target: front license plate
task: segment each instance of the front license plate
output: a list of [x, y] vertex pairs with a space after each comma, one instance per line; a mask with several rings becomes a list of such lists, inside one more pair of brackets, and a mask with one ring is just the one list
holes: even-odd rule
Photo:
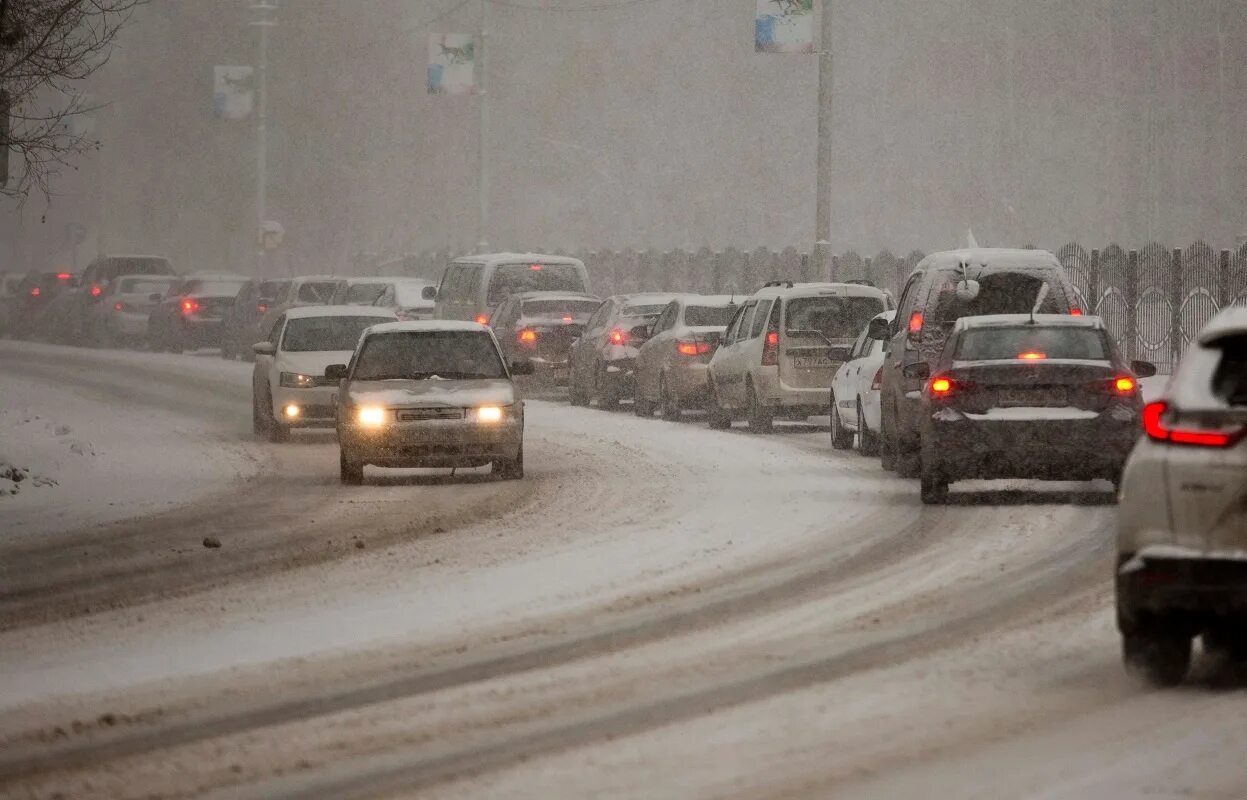
[[1028, 406], [1034, 407], [1043, 406], [1062, 406], [1066, 404], [1066, 396], [1064, 390], [1038, 390], [1000, 390], [998, 397], [998, 405], [1015, 407]]
[[828, 357], [824, 356], [794, 356], [793, 361], [795, 368], [801, 368], [814, 369], [818, 368], [822, 369], [831, 368], [833, 364], [832, 360]]

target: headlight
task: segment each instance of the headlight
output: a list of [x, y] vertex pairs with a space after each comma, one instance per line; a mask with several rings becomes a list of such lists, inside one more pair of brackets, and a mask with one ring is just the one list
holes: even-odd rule
[[312, 388], [315, 384], [315, 377], [303, 374], [287, 372], [281, 372], [279, 378], [279, 383], [282, 388]]
[[484, 424], [495, 424], [501, 422], [506, 415], [508, 409], [498, 406], [483, 406], [475, 409], [475, 421]]
[[369, 427], [378, 427], [384, 424], [386, 420], [386, 414], [385, 409], [378, 407], [362, 407], [358, 409], [357, 417], [360, 424]]

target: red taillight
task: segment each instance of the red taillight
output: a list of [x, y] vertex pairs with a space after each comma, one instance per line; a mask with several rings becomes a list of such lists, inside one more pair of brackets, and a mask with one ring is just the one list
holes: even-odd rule
[[269, 309], [269, 305], [265, 303], [261, 303], [257, 305], [257, 310], [261, 313], [266, 313]]
[[482, 325], [487, 325], [489, 321], [489, 316], [482, 314], [475, 316], [475, 323]]
[[1137, 389], [1137, 383], [1134, 378], [1127, 376], [1122, 376], [1115, 379], [1114, 384], [1114, 389], [1120, 394], [1125, 394], [1130, 395], [1134, 394]]
[[882, 389], [883, 369], [881, 366], [876, 372], [872, 380], [871, 387], [872, 391], [878, 391]]
[[181, 309], [183, 314], [193, 314], [200, 310], [200, 305], [195, 299], [184, 299], [181, 304]]
[[1070, 312], [1071, 316], [1079, 317], [1083, 316], [1083, 312], [1081, 308], [1073, 307]]
[[921, 333], [924, 325], [924, 315], [921, 311], [916, 311], [911, 314], [908, 324], [908, 332], [911, 337], [916, 337]]
[[565, 316], [561, 318], [564, 323], [572, 323], [574, 320], [572, 316]]
[[1229, 430], [1208, 430], [1172, 427], [1165, 420], [1165, 416], [1171, 410], [1168, 401], [1156, 401], [1145, 405], [1143, 413], [1143, 424], [1146, 435], [1153, 440], [1175, 444], [1224, 448], [1234, 445], [1247, 434], [1247, 426]]
[[531, 271], [540, 271], [543, 269], [543, 265], [539, 264], [533, 264], [529, 267]]
[[779, 335], [778, 331], [772, 330], [766, 334], [761, 362], [761, 366], [777, 366], [779, 362], [778, 348], [779, 340]]
[[128, 310], [127, 305], [123, 302], [118, 302], [114, 304], [114, 309], [117, 311], [124, 311]]
[[71, 273], [67, 272], [61, 272], [56, 275], [57, 279], [62, 282], [70, 280], [72, 277]]
[[628, 333], [620, 329], [613, 329], [609, 335], [609, 342], [614, 345], [623, 345], [627, 343], [629, 338]]
[[102, 287], [98, 285], [93, 285], [89, 291], [91, 297], [96, 298], [100, 297], [102, 295], [103, 291]]
[[930, 381], [929, 388], [931, 394], [936, 397], [946, 397], [953, 391], [954, 385], [951, 379], [942, 376], [934, 378]]
[[517, 338], [520, 344], [530, 346], [535, 345], [538, 339], [538, 335], [536, 331], [531, 329], [523, 329], [517, 334]]
[[32, 287], [29, 293], [31, 297], [37, 297], [41, 296], [42, 292], [40, 287]]
[[1021, 360], [1026, 360], [1030, 361], [1037, 360], [1046, 360], [1047, 358], [1045, 353], [1037, 351], [1027, 351], [1019, 354], [1018, 357]]
[[766, 342], [766, 346], [774, 348], [778, 346], [779, 340], [779, 334], [775, 331], [767, 333]]
[[711, 352], [712, 347], [711, 343], [692, 340], [679, 340], [676, 344], [677, 351], [682, 355], [689, 356], [694, 356], [705, 355]]

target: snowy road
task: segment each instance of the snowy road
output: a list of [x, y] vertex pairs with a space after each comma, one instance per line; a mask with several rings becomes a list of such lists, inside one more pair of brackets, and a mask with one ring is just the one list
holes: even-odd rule
[[923, 508], [914, 484], [884, 475], [874, 461], [831, 451], [825, 433], [799, 428], [762, 438], [539, 402], [529, 404], [528, 479], [515, 485], [481, 476], [390, 475], [357, 489], [338, 485], [333, 439], [315, 434], [283, 446], [255, 442], [249, 431], [249, 367], [208, 357], [113, 353], [0, 343], [0, 407], [43, 412], [109, 457], [114, 506], [100, 503], [98, 476], [68, 468], [58, 487], [30, 487], [0, 512], [0, 795], [17, 797], [369, 797], [374, 796], [487, 797], [1243, 797], [1247, 790], [1239, 743], [1247, 733], [1243, 675], [1204, 660], [1187, 689], [1145, 692], [1121, 673], [1111, 613], [1111, 507], [1099, 486], [958, 495], [948, 508]]

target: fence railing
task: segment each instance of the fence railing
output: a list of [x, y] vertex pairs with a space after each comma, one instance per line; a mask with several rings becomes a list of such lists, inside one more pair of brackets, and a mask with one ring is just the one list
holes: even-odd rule
[[[1115, 244], [1089, 250], [1073, 242], [1054, 251], [1087, 301], [1090, 311], [1103, 317], [1121, 349], [1128, 357], [1153, 361], [1164, 370], [1170, 370], [1197, 332], [1221, 308], [1234, 304], [1247, 304], [1247, 243], [1235, 250], [1216, 250], [1202, 241], [1174, 250], [1156, 242], [1128, 251]], [[602, 296], [637, 291], [673, 291], [750, 294], [766, 281], [779, 279], [818, 280], [811, 255], [789, 246], [780, 252], [762, 247], [746, 253], [737, 249], [684, 251], [552, 251], [581, 259], [588, 268], [594, 291]], [[832, 275], [835, 280], [866, 280], [896, 293], [924, 254], [918, 250], [901, 257], [885, 250], [870, 258], [851, 251], [833, 257]], [[386, 274], [400, 274], [439, 280], [445, 265], [459, 253], [427, 252], [384, 261], [374, 267]]]

